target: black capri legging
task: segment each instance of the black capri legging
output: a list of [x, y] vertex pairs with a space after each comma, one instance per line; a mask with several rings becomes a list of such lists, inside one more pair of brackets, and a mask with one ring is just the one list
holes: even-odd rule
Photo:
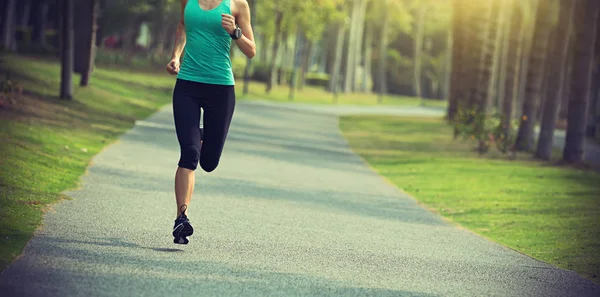
[[[198, 162], [204, 171], [210, 172], [216, 169], [219, 163], [235, 108], [235, 86], [208, 84], [177, 79], [173, 95], [173, 110], [176, 132], [180, 147], [179, 167], [196, 170]], [[203, 130], [201, 134], [200, 125], [201, 108], [203, 112]]]

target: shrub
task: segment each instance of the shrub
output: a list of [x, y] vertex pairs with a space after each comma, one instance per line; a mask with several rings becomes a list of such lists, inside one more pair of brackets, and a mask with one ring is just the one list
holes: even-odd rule
[[306, 79], [305, 83], [308, 85], [316, 86], [321, 87], [327, 87], [329, 83], [330, 77], [327, 73], [311, 72], [310, 72], [306, 74]]
[[262, 82], [266, 83], [269, 77], [269, 69], [270, 69], [268, 64], [261, 62], [259, 63], [253, 63], [252, 79], [256, 81]]
[[[252, 80], [260, 82], [267, 83], [269, 77], [270, 65], [266, 63], [260, 62], [258, 63], [253, 63], [252, 69]], [[279, 75], [278, 78], [278, 84], [287, 84], [291, 81], [292, 73], [292, 69], [285, 68], [281, 67], [278, 67], [277, 71]]]
[[23, 89], [21, 85], [11, 80], [7, 72], [4, 80], [0, 81], [0, 108], [5, 107], [12, 105], [15, 105], [20, 98], [23, 92]]
[[456, 136], [461, 136], [465, 140], [469, 139], [478, 141], [478, 145], [477, 149], [480, 154], [484, 154], [489, 151], [490, 147], [494, 144], [500, 152], [505, 153], [512, 151], [516, 133], [515, 127], [518, 127], [518, 122], [511, 123], [510, 131], [504, 128], [503, 121], [504, 118], [502, 114], [496, 113], [488, 115], [482, 112], [478, 112], [474, 109], [462, 110], [458, 112], [454, 125]]

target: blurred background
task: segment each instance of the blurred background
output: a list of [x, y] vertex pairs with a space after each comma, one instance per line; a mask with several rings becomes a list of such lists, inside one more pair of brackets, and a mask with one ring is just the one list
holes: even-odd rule
[[[562, 129], [566, 128], [569, 95], [572, 85], [574, 48], [565, 44], [575, 45], [576, 26], [572, 25], [570, 14], [572, 3], [563, 1], [385, 0], [318, 0], [300, 1], [249, 0], [252, 11], [258, 49], [255, 59], [249, 62], [233, 44], [231, 53], [235, 77], [243, 82], [242, 95], [274, 97], [278, 99], [294, 99], [295, 91], [312, 90], [312, 100], [337, 102], [339, 95], [363, 94], [365, 96], [347, 96], [350, 104], [373, 100], [384, 104], [386, 95], [406, 96], [420, 100], [421, 104], [448, 108], [448, 116], [453, 119], [458, 113], [461, 101], [470, 109], [480, 100], [479, 109], [504, 115], [505, 125], [524, 116], [542, 122], [545, 103], [557, 107], [556, 125]], [[180, 13], [180, 0], [2, 0], [2, 47], [5, 51], [22, 54], [59, 58], [63, 48], [66, 56], [73, 57], [72, 69], [81, 76], [81, 85], [86, 85], [94, 65], [123, 67], [147, 71], [161, 71], [170, 59]], [[596, 138], [598, 85], [598, 45], [587, 55], [593, 67], [586, 79], [592, 80], [585, 88], [589, 93], [586, 135]], [[532, 145], [533, 121], [529, 121], [520, 135]], [[580, 24], [589, 30], [596, 30], [594, 24]], [[554, 108], [547, 108], [548, 118], [554, 117]], [[584, 39], [598, 34], [591, 31]]]

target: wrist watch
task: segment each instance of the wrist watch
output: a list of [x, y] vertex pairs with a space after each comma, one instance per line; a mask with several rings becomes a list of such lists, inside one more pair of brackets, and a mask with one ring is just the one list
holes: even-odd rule
[[242, 37], [242, 32], [241, 27], [240, 29], [238, 25], [236, 25], [236, 29], [235, 27], [233, 34], [230, 34], [231, 38], [235, 40], [236, 40]]

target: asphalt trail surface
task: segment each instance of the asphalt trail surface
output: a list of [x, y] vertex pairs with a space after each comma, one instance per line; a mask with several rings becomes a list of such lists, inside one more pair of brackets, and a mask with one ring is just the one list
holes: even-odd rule
[[173, 179], [178, 153], [170, 106], [138, 124], [118, 141], [96, 156], [79, 189], [68, 193], [73, 199], [59, 203], [44, 218], [44, 224], [27, 246], [23, 255], [0, 275], [0, 296], [364, 296], [600, 296], [600, 288], [577, 274], [545, 264], [446, 223], [376, 174], [350, 149], [339, 131], [337, 112], [289, 108], [252, 102], [239, 102], [220, 166], [214, 173], [197, 172], [196, 192], [189, 210], [190, 219], [196, 230], [188, 246], [174, 245], [170, 234], [176, 210], [173, 196]]

